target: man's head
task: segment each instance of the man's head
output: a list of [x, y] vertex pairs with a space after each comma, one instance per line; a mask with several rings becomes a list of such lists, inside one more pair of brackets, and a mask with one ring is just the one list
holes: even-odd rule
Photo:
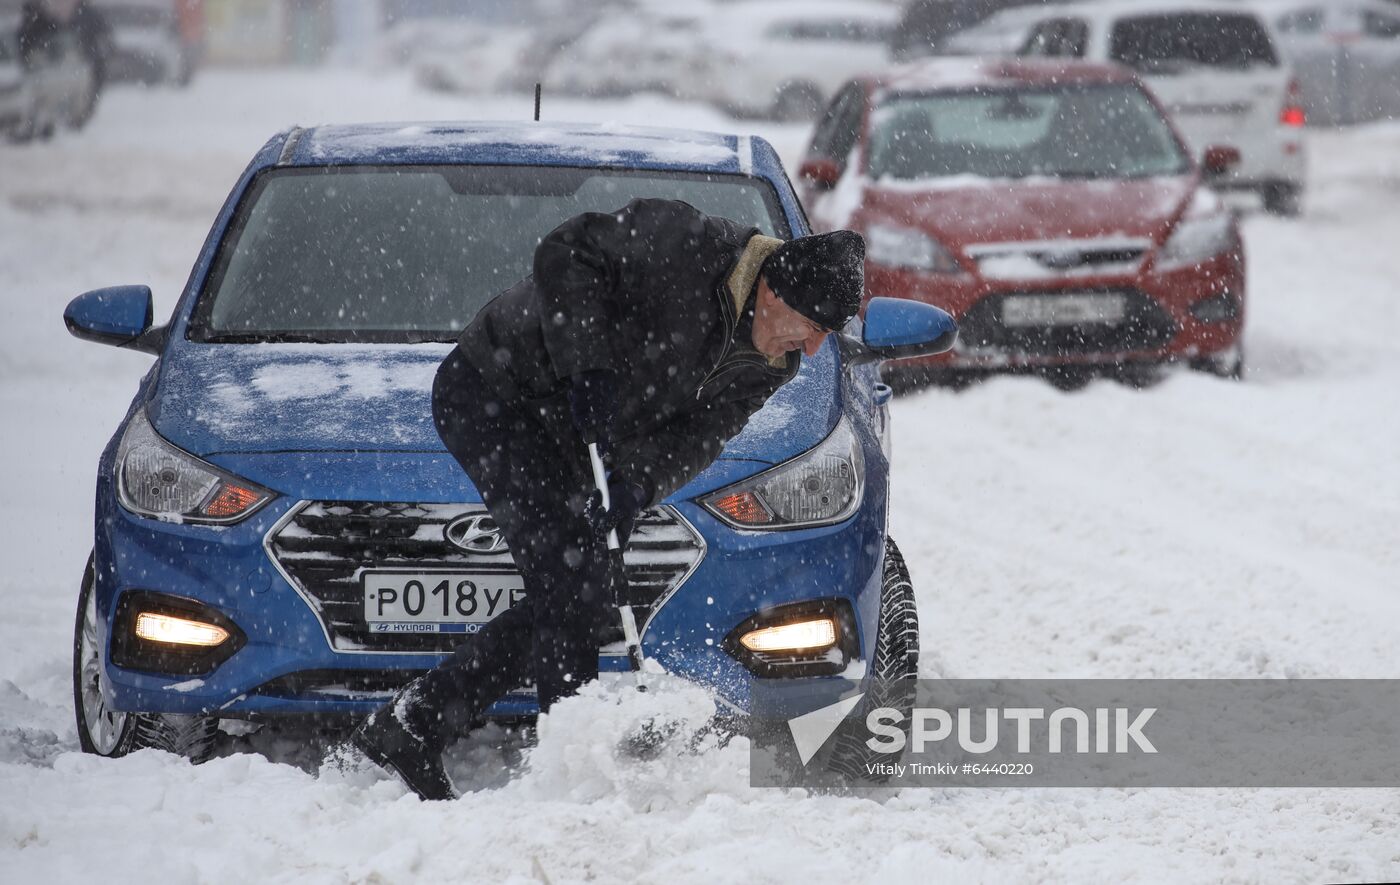
[[798, 238], [785, 243], [772, 253], [764, 263], [759, 279], [753, 329], [753, 344], [758, 351], [771, 358], [799, 349], [809, 356], [814, 355], [829, 332], [842, 328], [859, 309], [863, 293], [864, 239], [852, 231], [835, 232]]

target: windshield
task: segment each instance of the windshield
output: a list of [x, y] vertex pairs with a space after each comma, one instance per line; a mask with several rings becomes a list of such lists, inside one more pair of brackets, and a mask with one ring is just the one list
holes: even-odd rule
[[1114, 26], [1109, 57], [1146, 73], [1170, 73], [1194, 67], [1209, 67], [1243, 69], [1255, 64], [1273, 67], [1279, 64], [1271, 41], [1260, 22], [1253, 15], [1200, 12], [1163, 15], [1148, 15], [1122, 19]]
[[639, 196], [681, 199], [704, 211], [785, 239], [790, 233], [772, 186], [760, 179], [736, 175], [548, 167], [460, 166], [336, 167], [273, 170], [257, 179], [224, 240], [194, 314], [188, 338], [198, 341], [248, 341], [405, 342], [454, 340], [484, 303], [531, 272], [534, 249], [542, 237], [569, 217], [585, 211], [614, 211]]
[[871, 123], [869, 177], [911, 180], [967, 175], [989, 178], [1049, 176], [1077, 178], [1116, 178], [1179, 174], [1190, 168], [1188, 159], [1158, 110], [1135, 84], [1101, 84], [890, 96], [877, 110]]

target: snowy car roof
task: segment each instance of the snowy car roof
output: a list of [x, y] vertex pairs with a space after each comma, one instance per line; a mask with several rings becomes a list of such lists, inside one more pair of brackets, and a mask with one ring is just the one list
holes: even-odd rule
[[431, 163], [486, 163], [532, 165], [606, 166], [724, 172], [750, 172], [755, 145], [773, 151], [763, 140], [750, 136], [612, 124], [560, 124], [519, 122], [444, 122], [331, 125], [291, 130], [280, 152], [281, 165], [308, 165]]
[[1346, 0], [1342, 2], [1335, 0], [1245, 0], [1246, 5], [1263, 14], [1275, 15], [1298, 10], [1317, 10], [1323, 12], [1358, 10], [1385, 13], [1392, 15], [1400, 13], [1395, 4], [1379, 0]]
[[1234, 0], [1092, 0], [1088, 2], [1044, 6], [1041, 10], [1043, 19], [1074, 17], [1102, 23], [1124, 18], [1191, 13], [1252, 14], [1254, 10]]
[[831, 19], [841, 19], [896, 24], [902, 16], [899, 7], [878, 5], [861, 0], [810, 0], [798, 4], [790, 0], [739, 0], [722, 6], [726, 26], [740, 25], [758, 27], [786, 20], [809, 21]]

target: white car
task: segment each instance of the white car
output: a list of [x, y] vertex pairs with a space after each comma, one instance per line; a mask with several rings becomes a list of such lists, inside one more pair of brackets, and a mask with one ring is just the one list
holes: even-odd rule
[[429, 89], [467, 94], [489, 94], [507, 91], [507, 85], [518, 69], [522, 56], [533, 38], [532, 32], [526, 28], [453, 21], [444, 23], [431, 40], [424, 40], [415, 47], [412, 55], [414, 77], [418, 84]]
[[689, 3], [675, 7], [651, 5], [607, 13], [556, 55], [548, 65], [543, 80], [545, 90], [577, 95], [602, 96], [627, 95], [643, 91], [658, 91], [679, 97], [695, 97], [697, 78], [705, 73], [694, 61], [697, 38], [720, 14], [708, 3]]
[[1229, 2], [1155, 2], [1151, 0], [1106, 0], [1102, 2], [1043, 7], [1038, 16], [1016, 22], [1025, 31], [1018, 54], [1033, 56], [1077, 58], [1123, 63], [1135, 69], [1169, 110], [1179, 130], [1197, 154], [1212, 145], [1238, 148], [1242, 159], [1229, 173], [1211, 183], [1218, 189], [1249, 189], [1261, 193], [1266, 210], [1290, 216], [1298, 213], [1305, 182], [1305, 159], [1302, 127], [1305, 122], [1299, 86], [1263, 19], [1247, 5]]
[[1347, 124], [1400, 116], [1400, 6], [1371, 0], [1255, 0], [1254, 7], [1270, 22], [1278, 36], [1279, 45], [1297, 73], [1303, 101], [1309, 123]]
[[111, 55], [108, 61], [108, 76], [113, 80], [137, 81], [149, 85], [164, 83], [188, 85], [193, 73], [193, 60], [180, 36], [173, 0], [101, 0], [95, 7], [111, 26]]
[[0, 18], [0, 132], [9, 134], [12, 139], [21, 140], [30, 136], [35, 130], [36, 94], [20, 60], [18, 40], [14, 21]]
[[1045, 16], [1045, 9], [1038, 7], [1016, 7], [997, 14], [978, 24], [955, 33], [943, 40], [939, 47], [938, 55], [973, 56], [990, 56], [1015, 55], [1022, 47], [1031, 28]]
[[812, 119], [841, 85], [857, 75], [889, 65], [889, 45], [901, 12], [897, 6], [868, 2], [758, 0], [724, 5], [695, 48], [696, 83], [701, 84], [701, 97], [731, 112], [766, 115], [785, 120]]
[[0, 130], [16, 141], [50, 137], [62, 126], [77, 129], [85, 125], [94, 111], [99, 95], [98, 83], [94, 66], [79, 44], [77, 36], [71, 28], [61, 28], [53, 34], [43, 47], [32, 50], [27, 57], [21, 52], [17, 36], [19, 21], [18, 16], [0, 15]]

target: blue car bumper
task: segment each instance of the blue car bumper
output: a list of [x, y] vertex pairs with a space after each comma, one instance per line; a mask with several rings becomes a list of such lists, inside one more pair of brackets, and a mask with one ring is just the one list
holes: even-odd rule
[[[382, 704], [397, 684], [445, 659], [443, 653], [402, 653], [349, 648], [332, 640], [311, 599], [278, 563], [268, 538], [304, 503], [301, 494], [324, 499], [474, 501], [479, 499], [445, 455], [396, 455], [393, 471], [383, 470], [383, 459], [360, 456], [356, 471], [347, 456], [315, 457], [318, 469], [307, 469], [307, 456], [225, 464], [275, 488], [295, 486], [299, 497], [280, 497], [241, 524], [225, 527], [182, 525], [134, 516], [115, 502], [109, 481], [99, 480], [95, 589], [103, 632], [111, 634], [114, 613], [124, 593], [151, 591], [201, 602], [233, 622], [247, 641], [230, 657], [206, 674], [166, 675], [116, 665], [108, 640], [106, 701], [114, 710], [235, 716], [289, 714], [363, 714]], [[855, 516], [833, 526], [785, 532], [740, 532], [728, 527], [690, 500], [675, 500], [668, 515], [698, 537], [699, 558], [685, 578], [663, 596], [645, 623], [643, 651], [671, 672], [710, 687], [732, 708], [747, 710], [751, 672], [725, 648], [725, 637], [753, 614], [783, 604], [820, 600], [848, 603], [854, 616], [856, 659], [847, 666], [847, 676], [860, 668], [877, 619], [884, 536], [885, 486], [877, 475]], [[492, 716], [528, 716], [537, 712], [532, 696], [513, 693], [488, 711]], [[713, 471], [708, 484], [716, 488], [753, 469], [752, 464], [730, 464]], [[605, 654], [602, 670], [626, 670], [625, 658]], [[394, 477], [413, 476], [407, 487], [383, 488]]]

